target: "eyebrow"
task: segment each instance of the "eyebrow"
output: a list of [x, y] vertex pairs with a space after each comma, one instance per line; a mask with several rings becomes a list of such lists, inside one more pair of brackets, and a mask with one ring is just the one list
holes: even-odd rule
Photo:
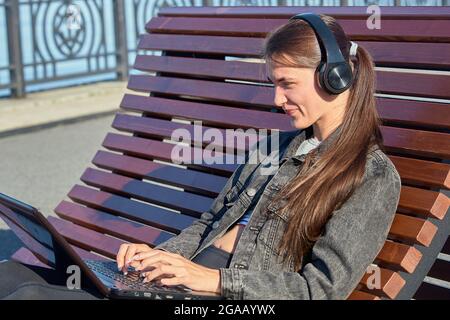
[[[278, 82], [287, 81], [291, 81], [296, 79], [292, 78], [287, 78], [283, 77], [276, 80]], [[270, 82], [274, 83], [273, 82], [270, 78], [271, 77], [267, 76], [267, 78]]]

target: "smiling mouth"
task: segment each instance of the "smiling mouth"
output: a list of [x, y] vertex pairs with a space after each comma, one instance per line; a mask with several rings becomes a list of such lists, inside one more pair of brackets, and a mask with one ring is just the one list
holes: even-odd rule
[[285, 114], [292, 115], [297, 111], [295, 110], [286, 110], [285, 112], [287, 113]]

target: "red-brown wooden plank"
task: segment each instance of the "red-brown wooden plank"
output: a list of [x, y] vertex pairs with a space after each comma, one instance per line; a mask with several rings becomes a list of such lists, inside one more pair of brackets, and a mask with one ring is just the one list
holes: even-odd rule
[[445, 194], [433, 191], [420, 189], [407, 186], [402, 186], [398, 208], [403, 212], [412, 213], [426, 217], [431, 217], [441, 219], [445, 217], [450, 204], [449, 198]]
[[198, 217], [210, 208], [214, 199], [200, 195], [195, 194], [172, 189], [165, 187], [141, 181], [131, 178], [90, 168], [87, 168], [81, 177], [82, 181], [89, 185], [94, 186], [106, 191], [123, 195], [144, 201], [171, 208]]
[[[367, 7], [363, 6], [280, 6], [273, 7], [265, 6], [217, 6], [215, 7], [209, 6], [203, 7], [164, 7], [159, 11], [158, 16], [213, 17], [229, 18], [234, 17], [254, 19], [283, 18], [288, 18], [298, 13], [313, 12], [320, 14], [330, 15], [336, 18], [355, 19], [366, 19], [372, 14], [367, 12]], [[450, 8], [443, 6], [434, 7], [424, 6], [420, 6], [416, 7], [412, 6], [406, 7], [384, 6], [382, 10], [383, 19], [430, 20], [437, 19], [446, 19], [450, 18]]]
[[52, 217], [49, 217], [49, 221], [57, 231], [71, 243], [88, 251], [93, 251], [112, 259], [116, 257], [118, 251], [121, 244], [126, 243], [123, 241], [80, 226], [67, 221]]
[[397, 152], [410, 154], [428, 157], [432, 157], [444, 159], [450, 159], [450, 134], [447, 133], [433, 132], [384, 126], [381, 126], [382, 133], [385, 145], [390, 152]]
[[231, 107], [222, 106], [211, 104], [186, 101], [181, 101], [156, 97], [148, 97], [126, 94], [121, 103], [121, 108], [130, 111], [144, 112], [150, 115], [169, 118], [174, 117], [190, 120], [200, 120], [204, 125], [232, 128], [239, 128], [246, 129], [250, 128], [261, 129], [277, 129], [283, 131], [288, 131], [296, 129], [290, 124], [290, 117], [283, 113], [278, 113]]
[[[289, 19], [262, 19], [252, 20], [241, 18], [212, 18], [206, 17], [202, 18], [184, 17], [154, 17], [146, 26], [147, 32], [155, 33], [217, 35], [254, 37], [264, 37], [273, 30], [287, 23]], [[450, 41], [450, 35], [448, 31], [450, 27], [450, 23], [448, 19], [436, 20], [383, 20], [383, 27], [378, 29], [376, 28], [371, 29], [367, 28], [367, 19], [336, 19], [346, 33], [351, 39], [364, 40], [380, 40], [419, 41]]]
[[391, 299], [395, 299], [398, 294], [405, 284], [406, 282], [400, 275], [400, 274], [391, 270], [382, 268], [377, 268], [375, 272], [379, 272], [380, 278], [380, 287], [378, 288], [368, 287], [368, 285], [373, 285], [371, 277], [373, 276], [373, 272], [369, 273], [366, 272], [360, 282], [364, 286], [360, 289], [374, 295], [387, 297]]
[[380, 300], [380, 297], [375, 295], [364, 292], [362, 291], [356, 290], [354, 291], [353, 291], [347, 299], [348, 300]]
[[139, 178], [144, 178], [159, 182], [170, 184], [192, 192], [199, 193], [212, 197], [216, 197], [223, 188], [228, 179], [224, 177], [192, 170], [179, 168], [150, 161], [100, 150], [99, 150], [92, 161], [98, 167], [121, 173]]
[[421, 126], [432, 129], [450, 129], [450, 104], [429, 102], [406, 100], [383, 98], [377, 97], [377, 109], [380, 116], [383, 120], [391, 124], [415, 126]]
[[435, 235], [437, 231], [437, 227], [430, 221], [397, 213], [394, 218], [391, 228], [389, 232], [389, 238], [403, 241], [415, 244], [421, 244], [419, 245], [429, 246]]
[[416, 159], [394, 156], [388, 156], [395, 166], [401, 177], [402, 183], [411, 184], [416, 184], [422, 186], [427, 186], [450, 189], [450, 165], [448, 164], [435, 162]]
[[119, 217], [115, 216], [96, 210], [82, 206], [78, 204], [63, 201], [56, 207], [55, 211], [60, 217], [85, 227], [102, 233], [109, 234], [115, 237], [120, 238], [133, 243], [152, 243], [153, 245], [157, 245], [171, 238], [173, 234], [167, 232], [153, 227], [144, 225]]
[[[151, 138], [168, 139], [173, 138], [175, 141], [181, 135], [190, 137], [189, 141], [192, 145], [201, 146], [215, 146], [226, 153], [245, 152], [257, 141], [262, 138], [256, 132], [242, 132], [238, 131], [234, 132], [234, 136], [241, 142], [229, 146], [224, 139], [228, 136], [226, 130], [209, 127], [204, 125], [200, 122], [193, 125], [180, 123], [147, 117], [139, 117], [122, 114], [117, 114], [112, 125], [117, 130], [134, 133]], [[216, 136], [220, 136], [224, 138], [216, 142]], [[214, 136], [209, 136], [212, 131], [214, 129]], [[184, 138], [182, 142], [188, 142]]]
[[376, 258], [377, 264], [381, 267], [394, 268], [392, 269], [397, 270], [404, 271], [410, 273], [414, 272], [422, 257], [422, 255], [420, 251], [413, 247], [405, 244], [398, 243], [388, 240], [387, 240], [379, 253]]
[[101, 211], [108, 212], [148, 225], [174, 233], [178, 233], [183, 229], [189, 226], [194, 222], [195, 218], [170, 211], [163, 208], [153, 206], [140, 202], [115, 195], [83, 186], [75, 185], [71, 190], [68, 195], [73, 201], [96, 209]]
[[[149, 34], [145, 34], [140, 37], [138, 48], [145, 50], [157, 50], [178, 52], [201, 53], [220, 56], [220, 57], [229, 56], [260, 58], [263, 47], [263, 38], [192, 35]], [[357, 40], [358, 44], [362, 47], [366, 48], [371, 55], [376, 65], [382, 67], [407, 67], [421, 69], [428, 69], [449, 70], [448, 64], [443, 63], [449, 59], [447, 55], [450, 47], [449, 43], [415, 43], [397, 42], [361, 41]]]
[[213, 101], [240, 104], [248, 103], [263, 108], [273, 108], [273, 89], [268, 87], [254, 86], [232, 83], [214, 82], [202, 80], [183, 79], [179, 78], [159, 77], [143, 75], [134, 75], [129, 78], [128, 89], [144, 92], [151, 92], [164, 93], [172, 95], [188, 95], [207, 99]]
[[[203, 159], [214, 160], [206, 155], [202, 155], [204, 149], [195, 148], [181, 147], [177, 148], [183, 150], [183, 154], [187, 155], [189, 161], [186, 161], [177, 154], [172, 154], [175, 145], [158, 141], [109, 133], [106, 137], [102, 145], [108, 149], [153, 160], [156, 159], [171, 162], [178, 164], [183, 164], [189, 167], [203, 171], [212, 172], [225, 176], [230, 176], [243, 161], [243, 157], [238, 157], [229, 164], [225, 163], [220, 164], [218, 163], [207, 164]], [[226, 161], [225, 155], [218, 152], [215, 155], [220, 158], [222, 162]]]
[[409, 73], [400, 73], [392, 71], [376, 72], [377, 92], [389, 94], [407, 94], [420, 97], [425, 97], [443, 99], [450, 99], [450, 75], [445, 74], [431, 74]]

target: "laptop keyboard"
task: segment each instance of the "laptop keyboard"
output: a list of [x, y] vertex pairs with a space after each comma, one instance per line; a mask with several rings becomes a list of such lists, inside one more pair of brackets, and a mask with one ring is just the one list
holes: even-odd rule
[[84, 262], [88, 265], [90, 269], [108, 277], [109, 278], [121, 283], [129, 287], [129, 288], [141, 291], [149, 290], [170, 291], [190, 292], [192, 290], [182, 285], [175, 286], [171, 286], [159, 285], [154, 282], [143, 283], [143, 278], [140, 277], [140, 273], [129, 268], [127, 275], [125, 275], [117, 270], [117, 263], [112, 261], [107, 261], [85, 260]]

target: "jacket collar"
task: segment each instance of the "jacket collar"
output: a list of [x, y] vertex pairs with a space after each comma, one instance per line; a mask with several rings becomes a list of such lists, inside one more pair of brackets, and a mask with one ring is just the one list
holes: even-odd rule
[[[294, 155], [303, 141], [312, 137], [313, 135], [313, 128], [311, 125], [310, 127], [293, 131], [294, 136], [287, 147], [280, 161], [280, 164], [284, 163], [287, 159], [292, 158], [296, 162], [303, 162], [306, 156], [307, 155]], [[342, 129], [342, 123], [318, 146], [318, 155], [320, 156], [324, 151], [328, 149], [337, 138]]]

